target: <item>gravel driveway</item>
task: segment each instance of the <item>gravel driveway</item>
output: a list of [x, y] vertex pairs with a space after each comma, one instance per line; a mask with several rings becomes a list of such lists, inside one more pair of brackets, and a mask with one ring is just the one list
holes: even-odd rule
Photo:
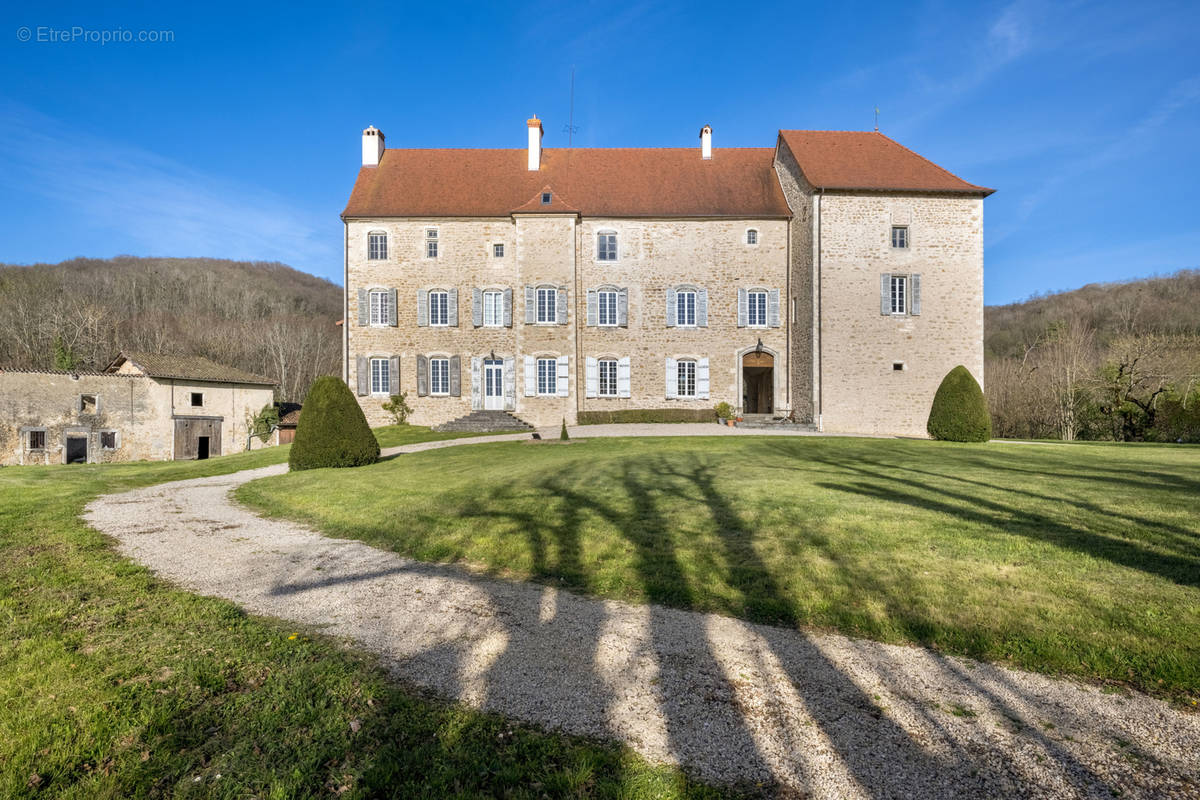
[[[1066, 681], [938, 655], [927, 650], [756, 625], [720, 616], [585, 598], [544, 586], [478, 577], [455, 567], [419, 563], [352, 541], [328, 538], [297, 524], [261, 519], [233, 503], [227, 495], [238, 484], [286, 470], [281, 466], [173, 483], [97, 498], [84, 515], [91, 525], [115, 538], [122, 552], [189, 590], [230, 599], [252, 612], [310, 625], [378, 653], [398, 678], [452, 699], [556, 730], [621, 740], [650, 760], [675, 763], [710, 783], [762, 784], [771, 794], [824, 797], [1200, 797], [1200, 714], [1181, 713], [1146, 695], [1120, 696]], [[465, 444], [459, 440], [398, 448], [395, 452]]]

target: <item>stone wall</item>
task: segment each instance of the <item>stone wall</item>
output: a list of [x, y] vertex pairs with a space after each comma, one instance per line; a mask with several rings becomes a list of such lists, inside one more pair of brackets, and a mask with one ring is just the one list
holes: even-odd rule
[[812, 422], [814, 417], [816, 377], [815, 345], [816, 333], [814, 263], [813, 192], [790, 151], [782, 144], [776, 151], [775, 170], [793, 216], [789, 226], [790, 247], [788, 256], [790, 261], [789, 338], [791, 349], [792, 407], [797, 421]]

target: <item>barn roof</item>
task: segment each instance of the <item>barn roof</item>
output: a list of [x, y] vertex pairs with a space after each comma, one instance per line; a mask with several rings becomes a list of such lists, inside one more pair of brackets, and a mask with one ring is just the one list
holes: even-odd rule
[[107, 372], [115, 372], [127, 361], [148, 377], [222, 383], [266, 385], [275, 386], [277, 382], [269, 378], [215, 362], [201, 356], [170, 354], [156, 354], [132, 352], [123, 352], [108, 367]]

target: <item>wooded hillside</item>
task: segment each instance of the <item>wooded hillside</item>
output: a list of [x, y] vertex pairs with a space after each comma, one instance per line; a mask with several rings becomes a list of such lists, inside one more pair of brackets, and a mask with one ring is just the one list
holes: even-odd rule
[[342, 289], [333, 283], [278, 263], [242, 262], [203, 258], [145, 258], [122, 256], [111, 259], [76, 259], [55, 264], [24, 266], [0, 265], [0, 366], [31, 368], [68, 368], [103, 369], [120, 350], [193, 354], [279, 380], [280, 400], [301, 401], [313, 380], [323, 374], [341, 374], [340, 330], [335, 324], [341, 317]]
[[985, 308], [985, 382], [996, 436], [1034, 438], [1200, 441], [1200, 270], [1186, 270], [1167, 276], [1126, 282], [1089, 285], [1076, 290], [1034, 297], [1021, 303]]

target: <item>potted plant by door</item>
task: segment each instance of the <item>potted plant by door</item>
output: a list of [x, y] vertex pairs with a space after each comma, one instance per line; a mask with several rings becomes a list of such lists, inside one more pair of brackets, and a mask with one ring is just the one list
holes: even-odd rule
[[727, 402], [723, 401], [715, 405], [715, 412], [720, 425], [725, 425], [732, 416], [733, 414], [733, 409]]

